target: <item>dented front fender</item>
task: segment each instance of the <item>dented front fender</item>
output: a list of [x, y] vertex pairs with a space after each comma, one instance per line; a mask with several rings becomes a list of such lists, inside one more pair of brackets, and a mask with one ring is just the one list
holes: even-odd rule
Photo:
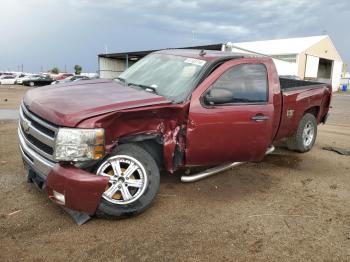
[[161, 137], [160, 142], [163, 146], [163, 157], [165, 169], [170, 172], [173, 172], [177, 166], [174, 166], [174, 159], [176, 152], [177, 145], [180, 150], [184, 150], [182, 141], [186, 138], [179, 136], [181, 128], [185, 128], [186, 125], [189, 103], [178, 104], [151, 106], [119, 111], [87, 119], [79, 123], [78, 127], [87, 128], [101, 127], [105, 129], [106, 137], [106, 148], [107, 154], [112, 152], [112, 151], [119, 143], [123, 143], [123, 138], [135, 136], [142, 137], [143, 134], [146, 139], [153, 136]]

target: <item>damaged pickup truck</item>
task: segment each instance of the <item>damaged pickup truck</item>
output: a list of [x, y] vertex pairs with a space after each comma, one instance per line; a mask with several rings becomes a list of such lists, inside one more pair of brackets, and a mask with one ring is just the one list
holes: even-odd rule
[[107, 218], [121, 218], [140, 213], [150, 206], [159, 188], [161, 169], [171, 173], [180, 168], [189, 168], [193, 166], [218, 166], [200, 174], [183, 176], [182, 180], [186, 182], [194, 181], [242, 162], [261, 162], [266, 153], [273, 152], [273, 142], [285, 137], [288, 149], [300, 152], [310, 151], [315, 142], [318, 124], [326, 121], [331, 99], [331, 86], [320, 83], [279, 78], [272, 58], [238, 53], [197, 50], [174, 50], [157, 51], [140, 60], [114, 80], [97, 80], [43, 87], [28, 91], [20, 108], [20, 118], [18, 131], [21, 155], [27, 171], [28, 180], [47, 192], [49, 199], [68, 210], [91, 216], [95, 215]]

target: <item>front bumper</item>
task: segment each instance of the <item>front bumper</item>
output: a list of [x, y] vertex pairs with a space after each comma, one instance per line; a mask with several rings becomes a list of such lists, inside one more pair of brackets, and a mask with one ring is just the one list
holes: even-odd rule
[[[46, 191], [50, 199], [57, 204], [64, 207], [91, 215], [95, 213], [103, 193], [108, 183], [108, 177], [97, 176], [72, 165], [61, 165], [45, 158], [30, 148], [26, 139], [19, 128], [18, 133], [20, 150], [24, 164], [28, 169], [28, 177], [30, 181], [35, 182], [41, 189]], [[64, 196], [64, 202], [61, 202], [62, 198], [57, 199], [57, 193]]]

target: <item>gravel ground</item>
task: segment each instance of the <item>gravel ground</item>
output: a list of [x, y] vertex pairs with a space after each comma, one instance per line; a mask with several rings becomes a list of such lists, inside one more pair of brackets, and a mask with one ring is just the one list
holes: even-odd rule
[[3, 109], [18, 109], [21, 100], [26, 91], [27, 91], [32, 88], [20, 85], [0, 85], [0, 110]]
[[116, 221], [94, 219], [81, 226], [77, 226], [63, 210], [49, 201], [44, 194], [26, 182], [17, 146], [16, 129], [16, 122], [0, 122], [0, 233], [0, 261], [65, 261], [70, 260], [79, 261], [94, 260], [117, 261], [300, 261], [350, 261], [350, 157], [322, 150], [322, 146], [336, 146], [350, 149], [350, 117], [350, 95], [335, 95], [333, 103], [332, 115], [327, 125], [320, 126], [317, 141], [312, 151], [304, 154], [291, 153], [280, 146], [260, 164], [245, 164], [237, 168], [192, 184], [181, 184], [179, 174], [171, 175], [163, 174], [159, 194], [153, 206], [143, 214], [133, 218]]

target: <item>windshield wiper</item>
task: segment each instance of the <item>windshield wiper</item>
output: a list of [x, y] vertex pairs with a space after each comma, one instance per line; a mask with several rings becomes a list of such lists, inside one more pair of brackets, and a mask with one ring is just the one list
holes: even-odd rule
[[159, 94], [156, 87], [155, 86], [151, 86], [140, 84], [132, 83], [128, 83], [128, 86], [131, 86], [129, 85], [140, 87], [146, 91], [155, 93], [155, 94], [159, 95]]

